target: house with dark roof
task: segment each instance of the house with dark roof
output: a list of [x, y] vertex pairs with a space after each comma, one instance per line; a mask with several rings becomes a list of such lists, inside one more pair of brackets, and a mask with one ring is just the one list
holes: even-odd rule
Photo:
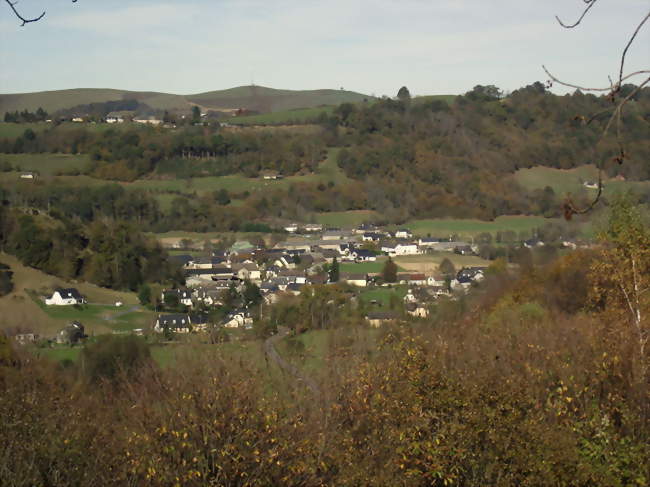
[[341, 273], [340, 277], [340, 281], [344, 282], [350, 285], [361, 287], [366, 287], [368, 284], [368, 278], [367, 274], [359, 273]]
[[188, 254], [184, 254], [180, 255], [173, 255], [169, 256], [169, 260], [174, 263], [183, 267], [188, 266], [194, 259], [195, 258]]
[[58, 332], [55, 339], [57, 343], [62, 344], [73, 345], [86, 338], [85, 329], [81, 323], [77, 321], [73, 321], [64, 328]]
[[153, 330], [159, 333], [163, 333], [166, 329], [173, 332], [180, 333], [189, 333], [192, 329], [190, 317], [188, 314], [169, 314], [165, 315], [159, 315]]
[[384, 236], [383, 234], [376, 232], [364, 232], [362, 236], [362, 240], [365, 241], [376, 242], [382, 239]]
[[390, 311], [372, 311], [367, 314], [366, 318], [371, 326], [375, 327], [379, 327], [383, 324], [396, 321], [398, 317], [397, 313]]
[[167, 289], [163, 290], [161, 298], [163, 303], [168, 303], [176, 298], [177, 302], [186, 306], [191, 307], [192, 305], [192, 291], [188, 289]]
[[364, 249], [356, 249], [351, 252], [351, 256], [353, 257], [355, 261], [360, 262], [372, 262], [377, 260], [376, 254], [370, 250]]
[[86, 303], [85, 298], [81, 295], [77, 289], [73, 288], [69, 288], [65, 289], [59, 288], [54, 291], [51, 297], [45, 300], [46, 305], [56, 305], [61, 306], [82, 304]]

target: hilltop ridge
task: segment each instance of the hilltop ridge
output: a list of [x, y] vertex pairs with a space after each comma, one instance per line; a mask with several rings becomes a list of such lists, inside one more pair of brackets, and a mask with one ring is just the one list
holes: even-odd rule
[[92, 103], [105, 103], [110, 101], [135, 100], [156, 110], [165, 110], [177, 112], [189, 112], [193, 106], [197, 105], [205, 110], [226, 110], [242, 109], [261, 113], [265, 113], [302, 108], [311, 108], [326, 105], [336, 105], [346, 102], [360, 102], [374, 97], [351, 91], [329, 89], [307, 90], [295, 90], [277, 89], [253, 85], [248, 85], [222, 90], [218, 90], [195, 94], [182, 95], [159, 92], [120, 90], [121, 89], [83, 88], [36, 92], [32, 93], [0, 94], [0, 113], [25, 110], [34, 111], [41, 107], [50, 113]]

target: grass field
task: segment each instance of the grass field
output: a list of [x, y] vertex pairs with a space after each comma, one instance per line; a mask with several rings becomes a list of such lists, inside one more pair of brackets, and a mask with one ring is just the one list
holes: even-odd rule
[[258, 115], [236, 117], [223, 120], [223, 122], [233, 125], [267, 125], [282, 124], [297, 124], [311, 122], [315, 121], [323, 113], [327, 115], [331, 114], [335, 107], [333, 106], [323, 106], [321, 107], [307, 108], [290, 110], [271, 113]]
[[83, 347], [79, 346], [69, 347], [71, 346], [56, 346], [51, 348], [31, 348], [32, 352], [38, 357], [47, 358], [54, 361], [61, 362], [66, 361], [77, 362]]
[[408, 286], [402, 285], [395, 285], [390, 287], [375, 287], [362, 290], [359, 298], [366, 303], [370, 303], [375, 300], [379, 306], [387, 309], [389, 307], [392, 296], [396, 296], [401, 302], [408, 291]]
[[430, 234], [433, 237], [439, 237], [444, 238], [452, 235], [456, 235], [462, 238], [468, 239], [480, 233], [486, 232], [494, 234], [498, 231], [513, 231], [518, 233], [522, 232], [530, 234], [533, 229], [543, 226], [546, 223], [558, 220], [535, 216], [501, 216], [492, 221], [485, 221], [470, 219], [447, 219], [415, 220], [407, 222], [400, 226], [408, 228], [417, 236], [425, 236]]
[[42, 177], [49, 177], [53, 176], [58, 172], [76, 170], [83, 171], [88, 165], [90, 161], [88, 155], [54, 154], [2, 154], [0, 157], [0, 162], [7, 161], [15, 168], [19, 167], [21, 171], [37, 172]]
[[45, 130], [53, 126], [51, 123], [47, 123], [43, 122], [39, 123], [27, 123], [21, 124], [0, 122], [0, 138], [15, 138], [21, 135], [28, 129], [30, 129], [37, 133]]
[[[350, 263], [340, 263], [340, 272], [355, 273], [381, 273], [384, 267], [387, 257], [385, 256], [379, 256], [377, 261], [372, 262]], [[398, 265], [398, 270], [401, 271], [405, 270]]]
[[[598, 171], [594, 165], [586, 165], [574, 169], [564, 170], [539, 166], [527, 169], [520, 169], [515, 174], [515, 178], [519, 184], [530, 191], [550, 186], [561, 199], [568, 193], [575, 194], [591, 194], [595, 195], [597, 190], [585, 188], [582, 183], [586, 181], [596, 182], [598, 178]], [[639, 182], [635, 181], [622, 181], [611, 179], [604, 179], [604, 196], [610, 196], [630, 190], [650, 192], [650, 181]]]
[[488, 266], [492, 263], [477, 256], [465, 256], [456, 254], [452, 252], [436, 252], [429, 254], [395, 257], [394, 260], [399, 267], [412, 272], [424, 273], [429, 275], [433, 272], [437, 271], [440, 264], [445, 258], [449, 259], [459, 271], [462, 267], [479, 266]]

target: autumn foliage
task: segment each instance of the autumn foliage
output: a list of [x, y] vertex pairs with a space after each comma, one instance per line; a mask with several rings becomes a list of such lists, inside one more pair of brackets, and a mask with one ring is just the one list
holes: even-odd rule
[[[564, 256], [545, 266], [518, 271], [495, 265], [483, 284], [467, 297], [436, 306], [428, 320], [391, 326], [372, 332], [356, 321], [326, 328], [330, 338], [320, 369], [307, 371], [320, 386], [314, 391], [263, 360], [233, 359], [223, 347], [215, 356], [191, 353], [163, 370], [146, 360], [136, 372], [113, 375], [110, 381], [82, 381], [78, 367], [61, 368], [14, 350], [0, 368], [0, 475], [3, 485], [276, 485], [539, 486], [646, 486], [650, 482], [648, 437], [650, 416], [647, 377], [642, 374], [648, 351], [639, 349], [639, 333], [617, 277], [619, 271], [633, 277], [634, 269], [647, 269], [648, 253], [636, 245], [645, 242], [635, 231], [629, 239], [621, 232], [597, 248]], [[648, 301], [640, 300], [641, 325], [647, 327]]]

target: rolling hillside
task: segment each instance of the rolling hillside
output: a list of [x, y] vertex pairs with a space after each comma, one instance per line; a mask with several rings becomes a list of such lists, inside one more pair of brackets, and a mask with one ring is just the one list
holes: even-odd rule
[[341, 90], [280, 90], [256, 86], [243, 86], [231, 89], [188, 95], [181, 95], [153, 92], [139, 92], [111, 89], [76, 89], [30, 93], [0, 95], [0, 114], [10, 111], [25, 110], [34, 111], [41, 107], [50, 113], [86, 104], [122, 100], [136, 100], [158, 110], [181, 111], [189, 111], [194, 104], [205, 110], [229, 110], [241, 108], [267, 113], [302, 108], [311, 108], [326, 105], [337, 105], [344, 102], [360, 102], [371, 97], [358, 93]]

